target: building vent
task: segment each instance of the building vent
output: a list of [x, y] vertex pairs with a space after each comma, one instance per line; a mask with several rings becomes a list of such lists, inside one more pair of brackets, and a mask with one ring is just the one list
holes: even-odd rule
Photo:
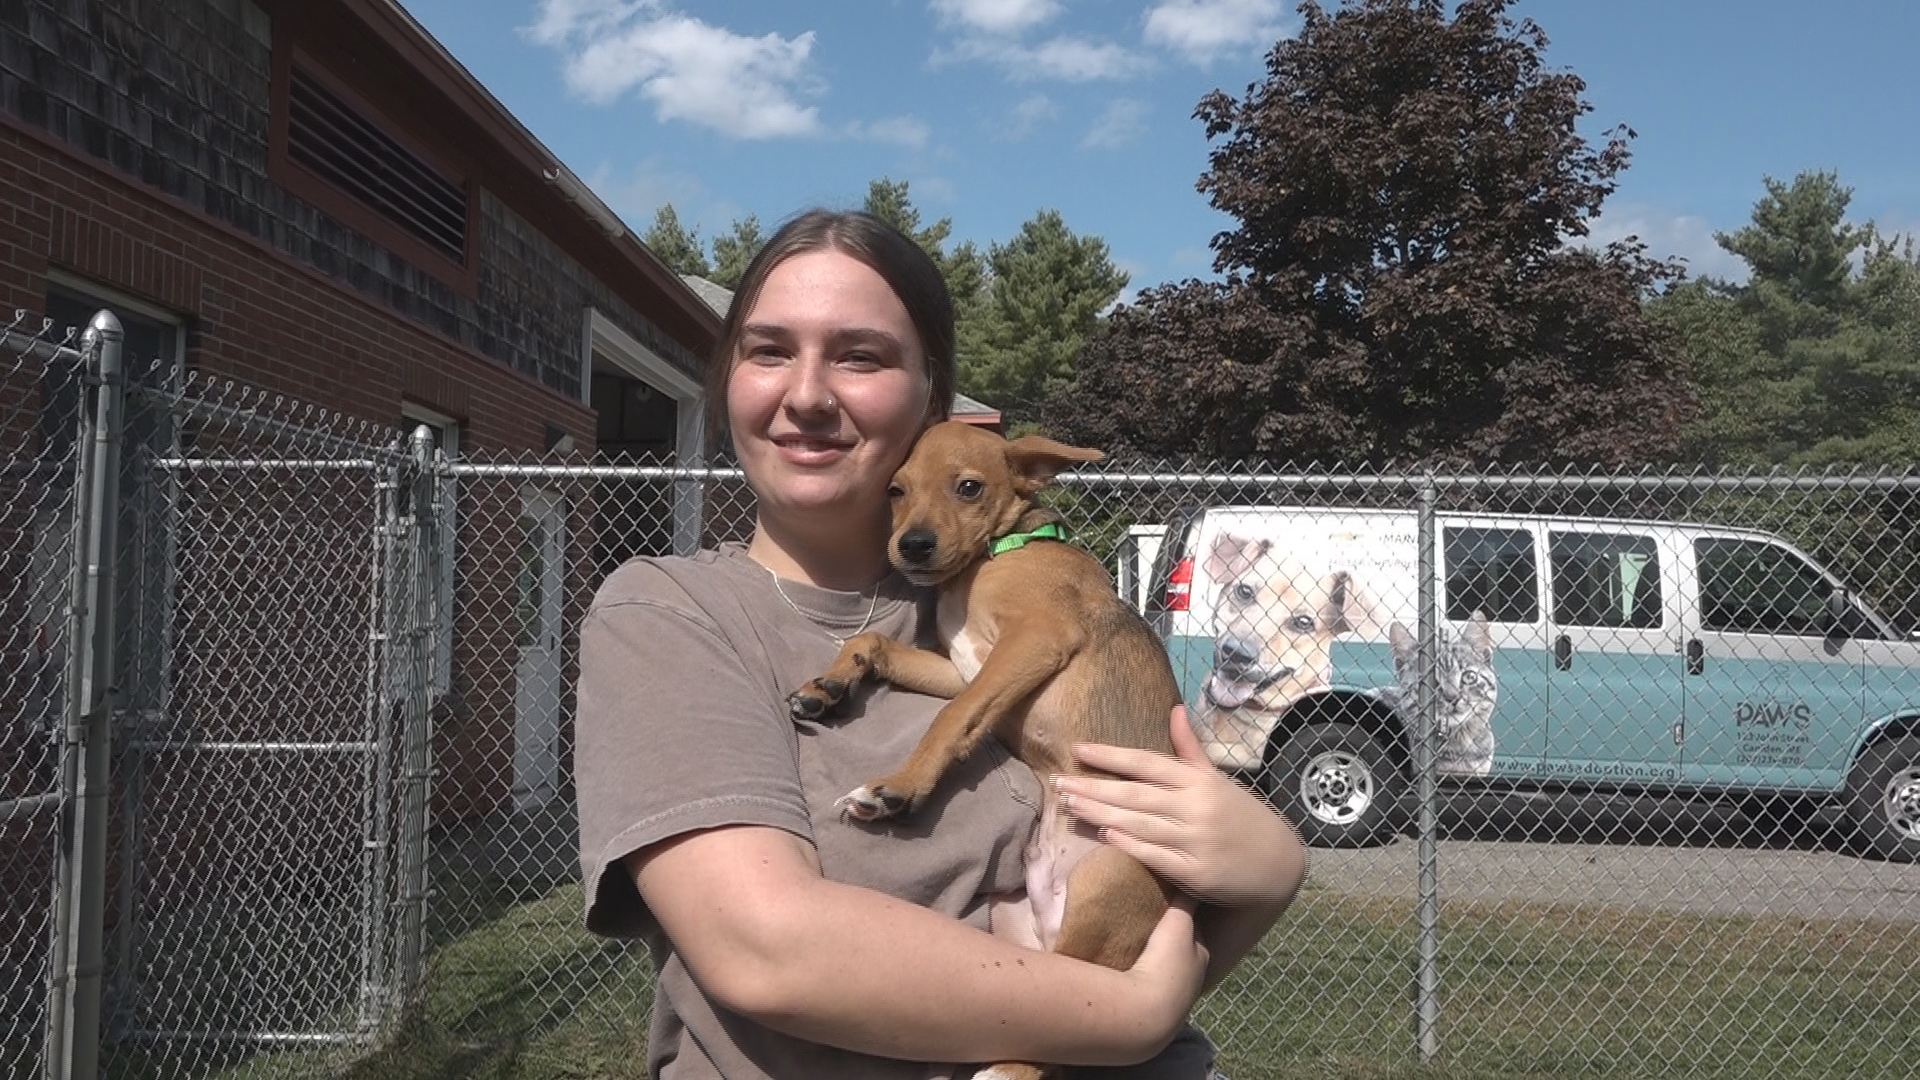
[[343, 191], [457, 264], [464, 265], [468, 199], [464, 188], [448, 179], [296, 66], [290, 71], [287, 153], [290, 159]]

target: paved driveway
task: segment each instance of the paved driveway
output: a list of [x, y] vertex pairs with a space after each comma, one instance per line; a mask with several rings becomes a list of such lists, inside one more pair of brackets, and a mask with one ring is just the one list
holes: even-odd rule
[[[1920, 867], [1864, 860], [1846, 852], [1834, 829], [1820, 821], [1789, 835], [1765, 834], [1733, 810], [1676, 800], [1659, 801], [1588, 795], [1482, 797], [1445, 815], [1438, 849], [1441, 903], [1517, 901], [1585, 904], [1714, 915], [1865, 919], [1920, 922]], [[1409, 836], [1384, 847], [1360, 850], [1312, 849], [1309, 862], [1310, 886], [1358, 896], [1415, 898], [1418, 894], [1418, 844]]]

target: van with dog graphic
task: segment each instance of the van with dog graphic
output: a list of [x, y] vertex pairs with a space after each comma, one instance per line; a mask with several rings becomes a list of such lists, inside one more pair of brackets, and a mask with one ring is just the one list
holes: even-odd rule
[[[1440, 625], [1434, 694], [1436, 768], [1447, 784], [1501, 787], [1598, 787], [1732, 797], [1752, 805], [1840, 806], [1869, 851], [1903, 861], [1920, 861], [1920, 642], [1900, 633], [1839, 579], [1781, 537], [1758, 531], [1687, 524], [1572, 517], [1439, 515], [1432, 564]], [[1158, 530], [1138, 526], [1121, 545], [1122, 582], [1146, 578], [1146, 612], [1165, 640], [1197, 733], [1216, 764], [1260, 785], [1313, 842], [1334, 847], [1382, 842], [1411, 823], [1410, 733], [1419, 674], [1418, 528], [1412, 512], [1273, 507], [1214, 507]]]

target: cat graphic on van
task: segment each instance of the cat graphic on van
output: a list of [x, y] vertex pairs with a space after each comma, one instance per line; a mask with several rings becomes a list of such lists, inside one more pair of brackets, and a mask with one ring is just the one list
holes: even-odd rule
[[[1437, 736], [1436, 769], [1443, 775], [1485, 778], [1491, 771], [1496, 741], [1491, 721], [1498, 699], [1498, 680], [1494, 665], [1494, 648], [1486, 614], [1476, 610], [1458, 638], [1442, 625], [1435, 674], [1435, 731]], [[1420, 673], [1417, 637], [1398, 621], [1393, 621], [1388, 633], [1398, 685], [1377, 690], [1377, 695], [1393, 704], [1411, 729], [1418, 725], [1415, 710]]]

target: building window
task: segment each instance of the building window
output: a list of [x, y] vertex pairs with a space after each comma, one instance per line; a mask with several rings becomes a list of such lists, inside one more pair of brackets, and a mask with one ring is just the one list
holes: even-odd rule
[[[123, 664], [119, 678], [120, 706], [131, 719], [128, 736], [162, 735], [174, 731], [166, 711], [172, 679], [173, 608], [178, 523], [176, 508], [165, 500], [167, 485], [151, 470], [154, 458], [169, 456], [182, 436], [170, 411], [130, 401], [124, 411], [119, 488], [123, 511], [119, 521], [117, 579], [121, 649], [144, 662]], [[122, 324], [122, 371], [149, 385], [170, 383], [181, 369], [185, 335], [181, 317], [58, 270], [50, 273], [45, 313], [61, 329], [72, 328], [74, 346], [97, 312], [109, 309]], [[70, 563], [70, 508], [62, 498], [47, 498], [34, 506], [26, 588], [28, 628], [34, 643], [49, 643], [59, 654], [48, 658], [55, 672], [65, 663], [64, 632], [52, 622], [61, 618]], [[77, 381], [65, 377], [41, 383], [40, 430], [46, 452], [69, 465], [53, 473], [54, 484], [72, 484], [72, 459], [82, 397]]]

